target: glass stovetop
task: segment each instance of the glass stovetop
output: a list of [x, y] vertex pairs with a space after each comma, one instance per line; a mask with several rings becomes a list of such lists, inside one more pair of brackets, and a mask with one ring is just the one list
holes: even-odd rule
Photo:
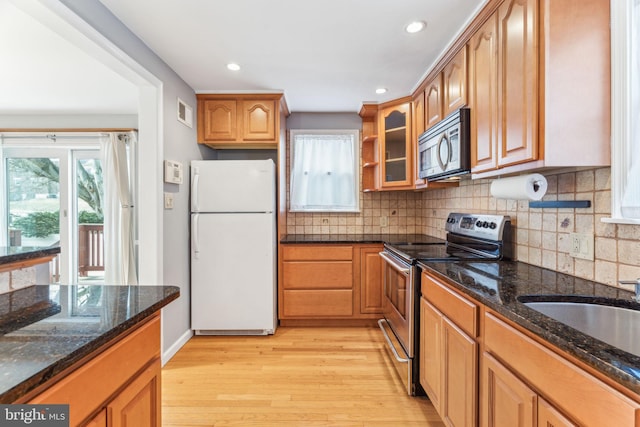
[[414, 263], [418, 261], [446, 261], [469, 260], [479, 260], [486, 259], [486, 257], [462, 250], [452, 250], [450, 247], [447, 253], [447, 246], [444, 240], [434, 238], [433, 243], [387, 244], [385, 247], [410, 263]]

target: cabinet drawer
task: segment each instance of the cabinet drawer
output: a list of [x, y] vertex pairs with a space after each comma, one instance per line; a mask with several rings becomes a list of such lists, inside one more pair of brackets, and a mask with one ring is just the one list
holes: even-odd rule
[[348, 261], [326, 262], [283, 262], [283, 289], [352, 289], [353, 285], [353, 267], [352, 262]]
[[474, 338], [478, 336], [478, 306], [474, 303], [463, 297], [427, 274], [423, 272], [422, 275], [421, 287], [422, 295], [436, 307], [448, 318], [469, 335]]
[[346, 246], [342, 245], [336, 246], [329, 246], [310, 244], [312, 245], [294, 246], [283, 246], [283, 261], [302, 260], [319, 260], [342, 261], [351, 261], [353, 256], [353, 250], [352, 246]]
[[284, 315], [288, 317], [312, 317], [335, 316], [353, 316], [353, 294], [351, 290], [284, 290]]
[[489, 352], [495, 355], [522, 377], [541, 394], [547, 398], [581, 425], [606, 426], [634, 426], [640, 417], [640, 405], [620, 393], [582, 369], [517, 330], [491, 313], [485, 313], [484, 329], [485, 344]]

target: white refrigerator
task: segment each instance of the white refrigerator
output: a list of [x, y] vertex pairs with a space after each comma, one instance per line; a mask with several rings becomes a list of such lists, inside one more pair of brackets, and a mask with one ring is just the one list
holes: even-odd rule
[[210, 161], [191, 161], [191, 328], [199, 335], [262, 335], [273, 334], [277, 328], [276, 219], [275, 163], [271, 160], [212, 160]]

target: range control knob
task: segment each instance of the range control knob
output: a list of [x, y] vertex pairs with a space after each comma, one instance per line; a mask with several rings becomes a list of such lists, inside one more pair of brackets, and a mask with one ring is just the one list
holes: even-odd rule
[[476, 225], [477, 228], [481, 228], [483, 223], [481, 222], [483, 221], [477, 221], [475, 225]]
[[484, 228], [488, 228], [489, 227], [489, 223], [486, 221], [485, 220], [482, 224], [483, 229]]
[[489, 225], [489, 228], [493, 230], [496, 229], [497, 225], [495, 222], [491, 222]]

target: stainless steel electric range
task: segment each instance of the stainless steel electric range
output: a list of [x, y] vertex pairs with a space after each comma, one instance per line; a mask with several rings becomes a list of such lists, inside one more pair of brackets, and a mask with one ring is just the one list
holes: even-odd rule
[[494, 261], [513, 258], [512, 230], [510, 217], [498, 215], [450, 213], [445, 224], [446, 240], [435, 238], [423, 239], [420, 243], [406, 242], [394, 244], [384, 244], [384, 251], [379, 254], [384, 260], [384, 284], [383, 317], [378, 322], [387, 343], [390, 356], [405, 385], [408, 395], [415, 395], [419, 387], [418, 364], [419, 286], [418, 261], [466, 262]]

